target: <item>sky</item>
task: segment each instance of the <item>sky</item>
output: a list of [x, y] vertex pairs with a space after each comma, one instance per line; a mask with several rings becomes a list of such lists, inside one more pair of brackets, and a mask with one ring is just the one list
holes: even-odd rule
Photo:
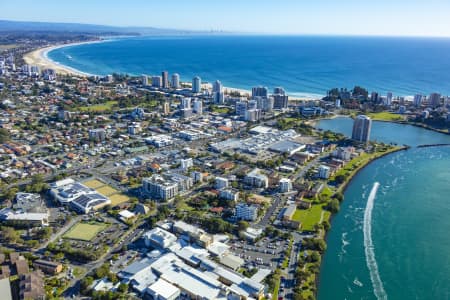
[[450, 36], [450, 0], [207, 0], [78, 0], [74, 1], [58, 0], [0, 0], [0, 19], [8, 20], [82, 23], [123, 26], [142, 26], [194, 30], [217, 30], [237, 32], [276, 34], [350, 35], [415, 36]]

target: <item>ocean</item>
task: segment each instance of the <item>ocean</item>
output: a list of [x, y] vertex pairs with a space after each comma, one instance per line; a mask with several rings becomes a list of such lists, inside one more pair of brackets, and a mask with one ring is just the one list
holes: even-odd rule
[[[327, 237], [328, 247], [322, 262], [318, 300], [337, 299], [450, 299], [450, 241], [448, 233], [450, 229], [450, 166], [450, 146], [425, 148], [414, 147], [421, 144], [450, 143], [450, 136], [445, 135], [412, 126], [381, 122], [373, 122], [372, 135], [381, 141], [411, 145], [412, 149], [391, 154], [373, 162], [361, 171], [351, 182], [345, 192], [345, 198], [340, 211], [332, 220], [332, 227]], [[319, 121], [318, 128], [333, 129], [347, 135], [351, 134], [352, 119], [345, 118]]]
[[105, 75], [115, 73], [158, 75], [164, 70], [180, 74], [182, 80], [189, 81], [197, 75], [207, 82], [219, 80], [226, 86], [249, 90], [254, 86], [261, 85], [271, 88], [278, 86], [284, 87], [290, 95], [301, 97], [325, 95], [327, 90], [336, 87], [344, 87], [352, 89], [356, 84], [385, 95], [389, 91], [401, 96], [409, 96], [418, 93], [428, 94], [435, 91], [450, 96], [450, 39], [370, 37], [283, 36], [190, 36], [156, 37], [139, 37], [112, 39], [104, 42], [63, 47], [49, 52], [48, 57], [52, 60], [90, 74]]

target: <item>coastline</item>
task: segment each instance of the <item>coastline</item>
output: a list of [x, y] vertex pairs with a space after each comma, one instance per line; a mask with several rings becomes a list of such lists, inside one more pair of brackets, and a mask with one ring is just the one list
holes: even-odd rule
[[[57, 49], [74, 46], [88, 44], [107, 42], [113, 40], [110, 38], [104, 37], [99, 40], [95, 40], [53, 45], [36, 49], [24, 54], [23, 58], [26, 64], [38, 66], [41, 69], [54, 69], [58, 75], [70, 75], [82, 77], [96, 76], [96, 74], [87, 73], [53, 60], [48, 57], [49, 52]], [[320, 99], [324, 96], [323, 95], [313, 94], [309, 94], [305, 92], [298, 92], [300, 93], [289, 94], [289, 101], [312, 101]], [[242, 96], [251, 95], [251, 90], [227, 86], [223, 88], [226, 94], [238, 93]], [[189, 86], [191, 82], [181, 82], [184, 84]], [[207, 83], [208, 86], [212, 86], [212, 83]]]
[[83, 42], [78, 42], [62, 44], [54, 45], [36, 49], [24, 54], [23, 58], [26, 64], [38, 66], [41, 69], [54, 69], [57, 74], [64, 75], [73, 75], [81, 77], [93, 76], [93, 74], [86, 73], [65, 65], [52, 60], [48, 57], [48, 53], [56, 49], [67, 47], [80, 45], [87, 44], [100, 43], [108, 40], [100, 39], [102, 40], [94, 40]]
[[[385, 152], [370, 158], [367, 162], [363, 163], [354, 170], [352, 172], [348, 178], [340, 185], [336, 192], [337, 193], [344, 193], [349, 185], [352, 181], [355, 176], [359, 174], [362, 170], [373, 162], [379, 159], [394, 153], [401, 151], [405, 151], [409, 149], [409, 146], [400, 146], [389, 150]], [[320, 282], [320, 275], [322, 271], [323, 257], [326, 251], [321, 255], [320, 269], [315, 281], [316, 289], [315, 297], [317, 298], [319, 290]], [[336, 214], [331, 214], [329, 221], [331, 229], [333, 223], [333, 219]], [[326, 243], [327, 239], [329, 230], [324, 232], [323, 238]], [[342, 200], [345, 201], [345, 198]]]

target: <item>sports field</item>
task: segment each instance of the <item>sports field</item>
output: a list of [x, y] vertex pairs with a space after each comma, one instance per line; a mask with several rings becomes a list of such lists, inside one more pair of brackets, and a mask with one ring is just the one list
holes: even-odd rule
[[113, 188], [108, 185], [106, 185], [96, 189], [97, 192], [105, 196], [110, 196], [119, 192], [119, 191]]
[[105, 185], [106, 184], [96, 179], [91, 179], [93, 180], [90, 180], [82, 183], [86, 186], [93, 189], [96, 189]]
[[91, 241], [100, 231], [104, 230], [107, 226], [106, 224], [98, 223], [90, 223], [92, 224], [84, 223], [77, 223], [68, 230], [63, 236], [63, 238], [78, 240], [87, 241]]
[[129, 197], [125, 195], [121, 194], [116, 194], [109, 197], [109, 198], [111, 201], [111, 206], [113, 206], [129, 201]]

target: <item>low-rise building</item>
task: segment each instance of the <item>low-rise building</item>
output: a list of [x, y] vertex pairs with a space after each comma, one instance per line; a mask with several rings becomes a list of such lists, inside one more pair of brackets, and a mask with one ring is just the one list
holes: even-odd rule
[[220, 198], [232, 201], [238, 201], [239, 197], [239, 191], [231, 188], [220, 189], [219, 196]]
[[158, 248], [163, 249], [169, 248], [171, 246], [177, 241], [177, 237], [171, 233], [165, 230], [158, 227], [157, 227], [147, 232], [143, 235], [145, 243], [147, 247], [154, 247]]
[[38, 259], [40, 260], [36, 260], [33, 262], [33, 266], [37, 269], [38, 269], [42, 270], [45, 273], [53, 275], [57, 274], [61, 272], [63, 268], [62, 264], [55, 262], [43, 260]]

